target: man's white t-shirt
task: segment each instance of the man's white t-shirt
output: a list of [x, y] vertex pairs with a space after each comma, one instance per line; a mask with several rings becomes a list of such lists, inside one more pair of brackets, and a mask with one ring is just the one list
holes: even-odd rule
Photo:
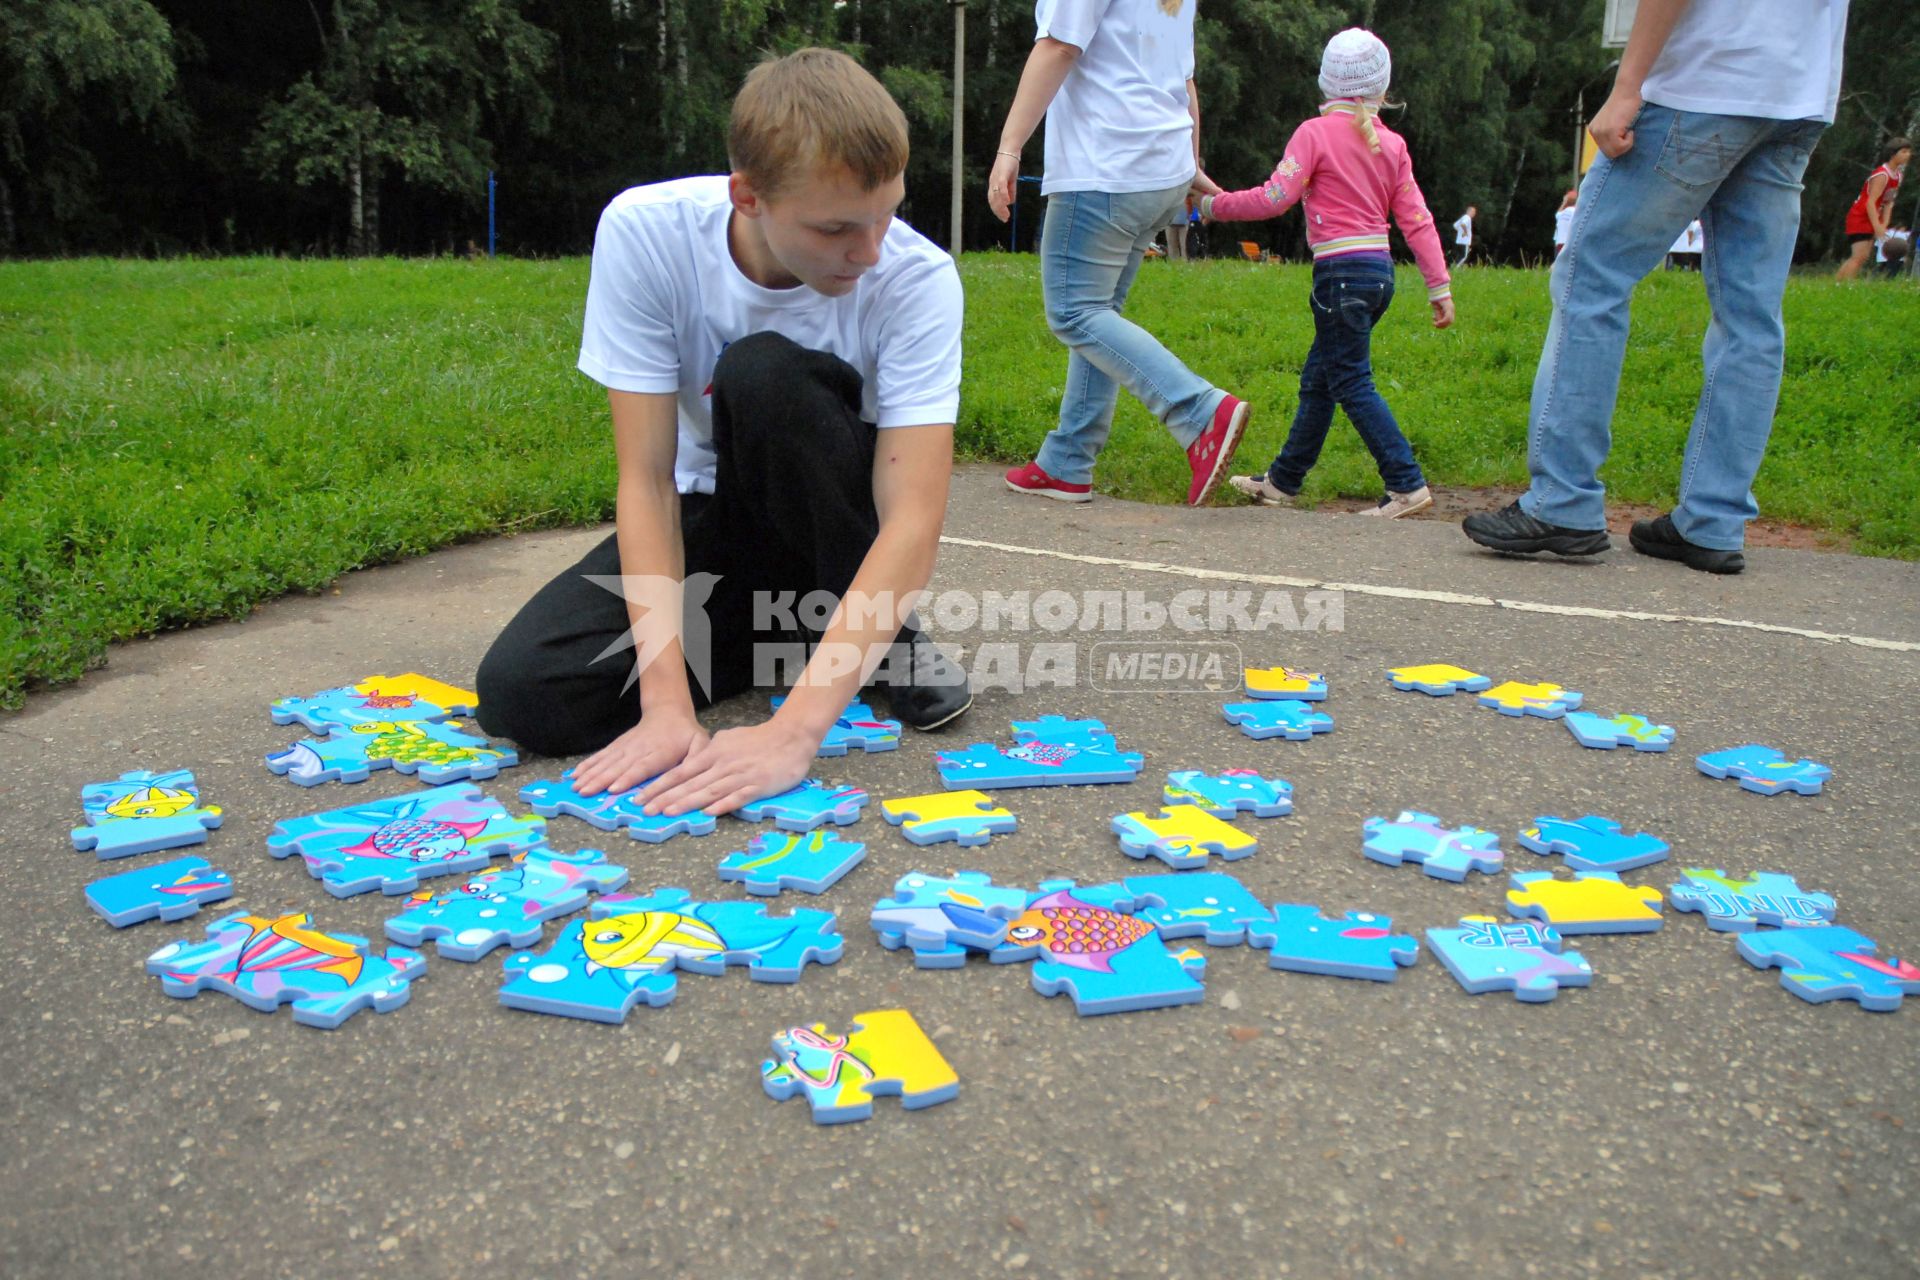
[[1468, 215], [1463, 214], [1453, 225], [1454, 237], [1454, 243], [1458, 246], [1470, 246], [1473, 239], [1473, 219]]
[[963, 298], [951, 257], [896, 217], [883, 240], [878, 263], [843, 297], [830, 298], [803, 285], [777, 291], [748, 280], [732, 257], [727, 234], [732, 209], [726, 176], [698, 176], [629, 189], [614, 198], [601, 216], [595, 238], [578, 368], [610, 390], [678, 394], [677, 488], [682, 493], [715, 491], [715, 459], [711, 418], [712, 373], [726, 346], [755, 332], [776, 332], [810, 349], [832, 352], [863, 375], [862, 417], [880, 428], [954, 423], [958, 415]]
[[1050, 37], [1082, 50], [1046, 112], [1043, 195], [1079, 191], [1122, 193], [1163, 190], [1190, 182], [1196, 172], [1187, 83], [1194, 71], [1193, 29], [1196, 0], [1184, 0], [1176, 14], [1168, 15], [1157, 0], [1037, 0], [1036, 11], [1037, 39]]
[[1643, 100], [1681, 111], [1786, 120], [1817, 119], [1833, 122], [1839, 96], [1849, 0], [1691, 0], [1642, 84]]
[[1577, 206], [1569, 206], [1557, 211], [1554, 216], [1554, 226], [1553, 243], [1557, 246], [1567, 244], [1577, 210]]

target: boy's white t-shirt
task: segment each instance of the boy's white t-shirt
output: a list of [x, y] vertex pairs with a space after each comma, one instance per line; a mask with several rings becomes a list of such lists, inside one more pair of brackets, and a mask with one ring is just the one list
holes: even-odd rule
[[1473, 222], [1470, 216], [1463, 214], [1453, 225], [1455, 244], [1459, 246], [1466, 246], [1471, 245], [1473, 237]]
[[1645, 101], [1681, 111], [1786, 120], [1815, 119], [1833, 122], [1839, 97], [1849, 0], [1691, 0], [1643, 82], [1641, 96]]
[[1163, 190], [1189, 182], [1196, 172], [1187, 84], [1194, 71], [1193, 29], [1196, 0], [1184, 0], [1176, 14], [1168, 15], [1157, 0], [1037, 0], [1036, 39], [1051, 37], [1082, 50], [1046, 112], [1043, 195], [1077, 191], [1124, 193]]
[[1563, 245], [1568, 242], [1577, 207], [1571, 206], [1558, 210], [1554, 216], [1554, 245]]
[[1675, 241], [1669, 252], [1673, 254], [1699, 254], [1703, 252], [1704, 242], [1702, 224], [1694, 219]]
[[715, 462], [711, 416], [712, 373], [726, 346], [755, 332], [776, 332], [810, 349], [832, 352], [863, 375], [861, 416], [881, 428], [954, 423], [958, 415], [963, 299], [951, 257], [896, 217], [884, 237], [878, 261], [844, 297], [830, 298], [803, 285], [777, 291], [748, 280], [732, 257], [727, 234], [732, 206], [726, 176], [699, 176], [628, 189], [613, 199], [597, 224], [578, 369], [612, 391], [678, 394], [678, 436], [674, 475], [679, 492], [714, 492]]

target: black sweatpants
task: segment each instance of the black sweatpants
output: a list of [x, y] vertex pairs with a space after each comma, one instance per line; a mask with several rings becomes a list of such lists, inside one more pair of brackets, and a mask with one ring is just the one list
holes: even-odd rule
[[[851, 365], [831, 354], [805, 348], [778, 334], [760, 332], [728, 345], [714, 368], [711, 413], [717, 459], [715, 493], [681, 495], [681, 522], [686, 572], [720, 575], [705, 606], [712, 633], [710, 684], [705, 692], [689, 670], [695, 707], [704, 707], [752, 687], [755, 643], [781, 644], [797, 638], [783, 631], [752, 631], [755, 591], [844, 594], [878, 533], [871, 485], [876, 428], [860, 418], [862, 377]], [[482, 660], [476, 678], [481, 729], [543, 755], [566, 756], [596, 751], [639, 721], [638, 685], [624, 689], [634, 666], [631, 647], [594, 661], [630, 627], [625, 599], [585, 577], [621, 573], [617, 537], [611, 535], [577, 564], [548, 583], [513, 618]]]

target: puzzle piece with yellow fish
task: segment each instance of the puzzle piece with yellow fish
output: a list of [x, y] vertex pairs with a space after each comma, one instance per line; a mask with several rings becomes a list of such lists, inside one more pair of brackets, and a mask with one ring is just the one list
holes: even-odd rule
[[81, 790], [83, 813], [89, 825], [71, 830], [71, 838], [76, 850], [95, 852], [98, 859], [105, 860], [205, 843], [208, 831], [222, 824], [222, 812], [218, 807], [200, 805], [198, 788], [191, 770], [175, 770], [162, 773], [142, 770], [125, 773], [117, 781], [86, 784]]

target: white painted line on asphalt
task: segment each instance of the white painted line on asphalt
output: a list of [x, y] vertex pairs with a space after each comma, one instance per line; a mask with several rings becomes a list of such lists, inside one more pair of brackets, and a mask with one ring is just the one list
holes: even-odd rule
[[1560, 605], [1487, 596], [1380, 585], [1328, 581], [1082, 554], [943, 535], [942, 542], [951, 545], [1200, 579], [1315, 590], [1331, 590], [1360, 595], [1459, 606], [1490, 608], [1594, 619], [1690, 624], [1761, 632], [1896, 652], [1920, 652], [1920, 642], [1887, 639], [1730, 618]]

